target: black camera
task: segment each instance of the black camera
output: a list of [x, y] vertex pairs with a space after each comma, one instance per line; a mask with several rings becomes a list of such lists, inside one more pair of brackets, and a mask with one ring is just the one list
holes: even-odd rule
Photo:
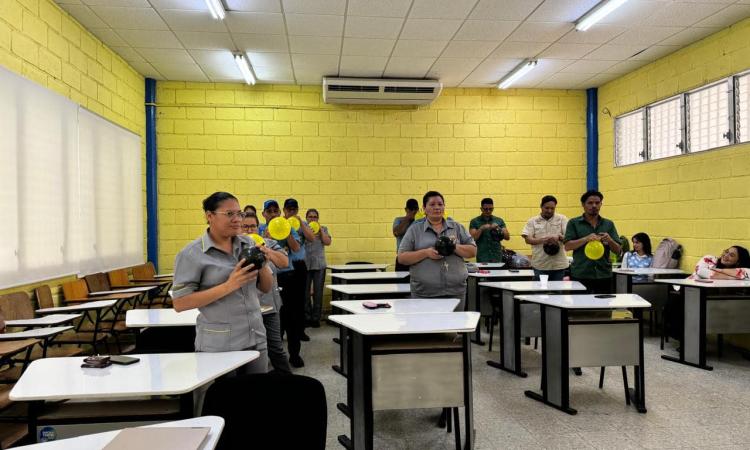
[[502, 241], [503, 237], [503, 235], [500, 228], [492, 228], [490, 231], [490, 236], [492, 240], [498, 242]]
[[246, 247], [241, 250], [239, 255], [239, 259], [243, 259], [245, 260], [242, 265], [243, 268], [249, 266], [247, 265], [253, 264], [255, 269], [261, 268], [266, 259], [259, 247]]
[[543, 251], [548, 255], [553, 256], [559, 253], [560, 249], [560, 245], [558, 243], [554, 242], [555, 243], [545, 243], [543, 246]]
[[440, 236], [435, 243], [435, 248], [438, 253], [442, 256], [449, 256], [453, 254], [455, 250], [456, 246], [454, 241], [450, 237], [446, 236]]

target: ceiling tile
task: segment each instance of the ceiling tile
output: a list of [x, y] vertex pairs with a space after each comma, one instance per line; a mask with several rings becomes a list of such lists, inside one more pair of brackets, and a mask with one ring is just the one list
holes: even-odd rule
[[327, 74], [336, 74], [338, 70], [339, 56], [337, 55], [293, 54], [292, 57], [292, 62], [295, 70], [312, 70], [325, 72]]
[[624, 60], [626, 61], [621, 61], [605, 70], [602, 72], [607, 73], [621, 75], [629, 73], [641, 67], [645, 64], [643, 61], [631, 60]]
[[159, 80], [165, 80], [164, 76], [157, 71], [152, 65], [146, 62], [130, 61], [127, 63], [132, 67], [139, 73], [145, 77], [152, 78]]
[[542, 52], [539, 56], [541, 58], [564, 59], [577, 59], [582, 57], [595, 49], [600, 45], [596, 44], [577, 44], [555, 43]]
[[625, 60], [637, 53], [643, 51], [646, 46], [642, 45], [617, 45], [605, 44], [585, 56], [584, 59], [601, 60]]
[[725, 6], [718, 4], [696, 3], [673, 2], [666, 5], [653, 14], [643, 18], [642, 23], [646, 25], [665, 26], [690, 26], [712, 15], [722, 9]]
[[572, 23], [552, 22], [523, 22], [510, 36], [507, 40], [517, 42], [545, 42], [552, 43], [569, 31], [574, 27]]
[[219, 78], [224, 80], [231, 79], [239, 80], [243, 79], [242, 75], [234, 60], [232, 53], [229, 51], [193, 50], [190, 53], [209, 78], [214, 79]]
[[302, 14], [285, 14], [287, 29], [289, 35], [326, 36], [341, 36], [343, 32], [344, 16], [324, 15]]
[[226, 25], [221, 21], [213, 19], [209, 13], [202, 11], [180, 10], [161, 10], [160, 15], [173, 31], [223, 32], [227, 31]]
[[124, 30], [116, 29], [117, 34], [125, 40], [131, 47], [150, 48], [173, 48], [178, 49], [183, 48], [182, 45], [171, 31], [149, 30]]
[[493, 58], [518, 58], [522, 59], [529, 58], [536, 56], [549, 45], [545, 43], [512, 42], [503, 42], [490, 56]]
[[110, 47], [117, 46], [125, 46], [128, 44], [110, 28], [100, 28], [98, 29], [90, 29], [88, 30], [98, 38], [105, 44]]
[[385, 68], [388, 58], [384, 57], [358, 56], [342, 56], [339, 71], [339, 76], [346, 77], [381, 77]]
[[565, 43], [596, 44], [605, 44], [628, 29], [624, 26], [603, 24], [598, 24], [583, 33], [574, 29], [570, 31], [561, 38], [558, 42]]
[[289, 68], [265, 67], [259, 67], [253, 66], [253, 69], [259, 82], [276, 83], [287, 83], [294, 84], [294, 77], [290, 65]]
[[403, 40], [403, 39], [396, 42], [396, 46], [393, 50], [393, 56], [404, 57], [438, 57], [448, 43], [448, 41], [436, 41], [414, 40]]
[[301, 36], [290, 36], [289, 38], [290, 48], [292, 53], [332, 54], [336, 56], [340, 54], [342, 38], [338, 37]]
[[389, 17], [404, 18], [409, 9], [410, 2], [402, 0], [349, 0], [348, 5], [348, 16]]
[[90, 7], [94, 13], [111, 27], [121, 29], [154, 30], [168, 30], [168, 27], [154, 9], [150, 8], [129, 8], [98, 6]]
[[578, 60], [559, 70], [563, 73], [586, 73], [593, 74], [602, 72], [615, 65], [619, 61], [611, 60]]
[[586, 89], [594, 87], [599, 87], [617, 78], [617, 75], [605, 73], [601, 73], [586, 80], [578, 86], [582, 89]]
[[644, 51], [632, 57], [632, 59], [636, 60], [645, 61], [653, 61], [659, 58], [663, 57], [676, 51], [680, 49], [680, 46], [666, 45], [656, 45], [650, 47]]
[[147, 0], [83, 0], [82, 4], [84, 3], [90, 6], [99, 6], [97, 5], [106, 6], [128, 7], [141, 8], [149, 8], [150, 6]]
[[324, 76], [335, 76], [336, 74], [327, 73], [319, 70], [313, 70], [309, 71], [295, 72], [298, 84], [305, 85], [320, 85]]
[[346, 0], [317, 0], [313, 1], [307, 0], [282, 0], [285, 14], [293, 13], [302, 14], [344, 15], [346, 10]]
[[449, 58], [441, 57], [435, 61], [427, 74], [427, 77], [441, 80], [444, 84], [453, 85], [457, 85], [462, 81], [482, 62], [482, 58]]
[[732, 5], [698, 22], [693, 26], [697, 27], [716, 27], [725, 28], [745, 18], [750, 17], [750, 4], [735, 4], [737, 5]]
[[150, 3], [156, 10], [167, 9], [196, 10], [209, 12], [204, 0], [149, 0]]
[[60, 6], [65, 10], [87, 29], [98, 28], [106, 28], [110, 26], [98, 17], [85, 5], [64, 4]]
[[653, 45], [685, 29], [681, 27], [669, 27], [665, 26], [661, 27], [644, 26], [642, 27], [635, 27], [621, 34], [608, 43], [616, 45]]
[[233, 12], [228, 12], [225, 21], [229, 29], [233, 33], [273, 34], [287, 34], [284, 25], [282, 14], [266, 13]]
[[682, 31], [671, 36], [658, 43], [661, 45], [671, 45], [686, 46], [720, 30], [720, 28], [710, 28], [688, 27]]
[[498, 45], [498, 42], [478, 41], [451, 41], [442, 53], [441, 57], [454, 58], [484, 58], [490, 54]]
[[251, 63], [254, 67], [258, 66], [286, 68], [291, 70], [291, 59], [289, 53], [275, 53], [253, 52], [248, 52], [247, 55]]
[[254, 34], [240, 34], [232, 33], [232, 36], [239, 49], [249, 52], [288, 52], [288, 47], [286, 35]]
[[410, 18], [456, 19], [465, 19], [476, 3], [476, 0], [414, 0], [409, 15]]
[[181, 64], [177, 65], [167, 64], [151, 63], [167, 80], [175, 80], [201, 82], [208, 82], [209, 80], [197, 64]]
[[423, 78], [430, 67], [434, 62], [436, 58], [414, 57], [391, 57], [387, 65], [384, 75], [388, 77]]
[[430, 19], [414, 19], [408, 18], [401, 33], [400, 38], [405, 39], [438, 40], [450, 40], [458, 29], [462, 22], [458, 20]]
[[395, 40], [383, 39], [371, 39], [353, 38], [345, 37], [343, 43], [342, 55], [371, 56], [389, 56], [394, 48]]
[[158, 64], [178, 65], [183, 64], [192, 64], [195, 62], [188, 52], [182, 49], [164, 49], [142, 48], [136, 48], [135, 50], [142, 55], [145, 60], [151, 63], [155, 66]]
[[252, 12], [281, 13], [281, 8], [279, 0], [223, 0], [228, 10], [233, 11]]
[[397, 18], [354, 17], [347, 17], [346, 23], [345, 34], [348, 37], [373, 38], [396, 39], [400, 33], [403, 23], [403, 19]]
[[530, 21], [541, 22], [574, 22], [585, 14], [589, 10], [598, 4], [601, 0], [557, 0], [553, 1], [546, 1], [539, 6], [532, 14], [529, 18]]
[[230, 49], [234, 48], [234, 44], [228, 33], [191, 32], [187, 31], [178, 31], [174, 33], [187, 49]]
[[520, 24], [520, 22], [502, 21], [472, 20], [467, 20], [462, 25], [454, 39], [457, 40], [475, 40], [496, 41], [500, 42], [510, 35], [513, 30]]
[[611, 24], [629, 27], [635, 24], [643, 23], [644, 19], [656, 13], [660, 10], [665, 7], [666, 3], [661, 0], [629, 0], [608, 15], [603, 18], [589, 30], [587, 32], [594, 29], [602, 24]]
[[[576, 85], [585, 81], [596, 74], [591, 73], [587, 74], [575, 73], [558, 73], [560, 72], [554, 74], [534, 86], [538, 87], [556, 89], [569, 89], [572, 85]], [[524, 78], [517, 83], [517, 87], [525, 87], [523, 83], [528, 79]]]
[[136, 51], [130, 47], [122, 47], [112, 46], [111, 49], [125, 60], [129, 62], [146, 62], [144, 58]]
[[466, 81], [473, 83], [488, 84], [494, 85], [507, 73], [517, 66], [522, 60], [520, 59], [506, 58], [492, 58], [486, 60], [477, 66], [468, 76]]
[[493, 0], [480, 0], [469, 17], [473, 19], [494, 20], [525, 20], [531, 12], [543, 1], [541, 0], [505, 0], [501, 1]]

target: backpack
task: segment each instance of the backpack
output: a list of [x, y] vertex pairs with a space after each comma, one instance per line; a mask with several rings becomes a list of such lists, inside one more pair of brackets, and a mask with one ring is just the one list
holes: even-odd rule
[[679, 268], [679, 261], [682, 255], [682, 246], [671, 238], [664, 238], [659, 244], [653, 255], [652, 266], [654, 268]]

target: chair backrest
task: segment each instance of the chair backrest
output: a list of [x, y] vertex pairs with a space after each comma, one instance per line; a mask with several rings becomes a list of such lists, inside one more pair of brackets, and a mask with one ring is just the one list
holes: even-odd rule
[[34, 308], [30, 299], [26, 292], [16, 292], [14, 293], [0, 295], [0, 311], [6, 320], [31, 319], [35, 317]]
[[111, 284], [110, 286], [109, 280], [106, 274], [100, 272], [84, 276], [85, 283], [88, 285], [89, 292], [106, 291], [111, 289]]
[[63, 294], [66, 299], [84, 299], [88, 297], [89, 293], [89, 289], [85, 280], [83, 279], [78, 279], [73, 281], [67, 282], [62, 284]]
[[107, 273], [108, 281], [110, 285], [127, 285], [130, 281], [128, 275], [127, 269], [119, 269], [113, 270]]
[[[50, 287], [47, 285], [43, 285], [38, 287], [34, 290], [39, 308], [42, 309], [55, 307], [54, 300]], [[74, 298], [73, 296], [69, 298]]]
[[216, 415], [225, 418], [225, 425], [217, 449], [227, 449], [248, 448], [248, 425], [263, 432], [254, 433], [251, 439], [252, 448], [265, 449], [277, 448], [284, 449], [288, 448], [314, 450], [325, 450], [327, 423], [327, 407], [324, 387], [318, 380], [300, 375], [255, 374], [219, 379], [207, 390], [202, 415]]
[[150, 280], [155, 279], [155, 275], [156, 275], [154, 267], [151, 262], [147, 262], [147, 263], [140, 265], [132, 267], [133, 278], [137, 280]]

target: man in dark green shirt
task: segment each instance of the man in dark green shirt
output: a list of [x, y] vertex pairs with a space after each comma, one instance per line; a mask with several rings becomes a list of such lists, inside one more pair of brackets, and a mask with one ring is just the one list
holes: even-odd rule
[[481, 215], [471, 220], [469, 230], [471, 237], [475, 240], [477, 247], [477, 251], [476, 262], [502, 262], [502, 249], [501, 240], [509, 240], [509, 233], [503, 219], [493, 215], [494, 207], [494, 203], [492, 198], [484, 198], [481, 202]]
[[[618, 233], [613, 222], [600, 216], [600, 211], [603, 199], [603, 194], [595, 190], [590, 190], [582, 195], [581, 201], [584, 211], [583, 216], [572, 218], [568, 221], [564, 238], [566, 252], [573, 250], [573, 262], [571, 266], [571, 279], [579, 281], [587, 287], [589, 293], [604, 294], [612, 292], [612, 269], [609, 257], [610, 251], [619, 254], [621, 250]], [[599, 241], [604, 245], [605, 251], [603, 256], [595, 260], [589, 259], [585, 253], [586, 244], [593, 241]]]

